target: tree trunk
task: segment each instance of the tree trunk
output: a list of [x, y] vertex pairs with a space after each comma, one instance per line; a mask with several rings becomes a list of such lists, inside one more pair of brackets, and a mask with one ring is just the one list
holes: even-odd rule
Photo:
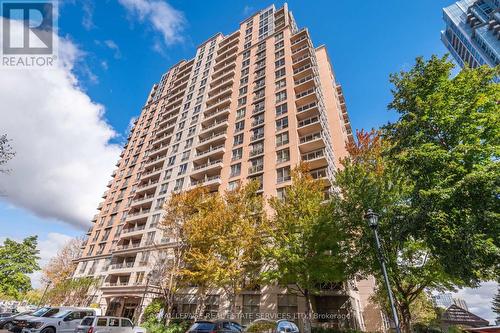
[[411, 321], [410, 304], [406, 301], [401, 301], [397, 303], [397, 306], [400, 317], [400, 324], [401, 332], [404, 333], [410, 333], [412, 332]]
[[197, 320], [204, 317], [204, 314], [206, 306], [207, 292], [205, 287], [201, 286], [199, 286], [197, 292], [197, 305], [195, 313], [195, 320]]
[[303, 294], [304, 294], [305, 299], [306, 303], [305, 314], [303, 322], [304, 328], [304, 333], [311, 333], [311, 324], [312, 310], [311, 297], [310, 293], [308, 289], [305, 289]]

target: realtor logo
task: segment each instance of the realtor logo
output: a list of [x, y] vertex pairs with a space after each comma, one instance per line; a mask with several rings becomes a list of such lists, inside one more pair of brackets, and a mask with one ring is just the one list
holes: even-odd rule
[[2, 32], [3, 46], [3, 55], [48, 55], [53, 53], [54, 8], [53, 3], [49, 1], [39, 2], [29, 2], [10, 1], [2, 3], [3, 28]]

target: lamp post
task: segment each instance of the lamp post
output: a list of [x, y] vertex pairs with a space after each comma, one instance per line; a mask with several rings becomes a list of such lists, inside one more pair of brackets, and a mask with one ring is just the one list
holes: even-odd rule
[[149, 287], [149, 283], [152, 276], [152, 272], [151, 271], [147, 274], [146, 279], [146, 283], [142, 299], [141, 298], [140, 308], [139, 306], [140, 312], [137, 321], [137, 325], [139, 325], [140, 321], [144, 311], [143, 310], [143, 306], [144, 300], [146, 296], [148, 287]]
[[396, 333], [400, 333], [400, 327], [398, 315], [396, 309], [392, 292], [389, 281], [384, 258], [382, 253], [381, 248], [380, 242], [378, 234], [378, 221], [379, 215], [373, 212], [370, 208], [364, 216], [364, 217], [368, 222], [369, 227], [373, 230], [376, 243], [376, 247], [384, 278], [385, 283], [387, 290], [392, 312], [395, 325]]

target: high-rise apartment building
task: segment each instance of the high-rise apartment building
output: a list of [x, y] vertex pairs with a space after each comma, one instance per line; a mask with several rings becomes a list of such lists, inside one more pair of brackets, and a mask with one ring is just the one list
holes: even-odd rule
[[[193, 59], [180, 61], [163, 75], [159, 83], [154, 85], [130, 134], [96, 215], [74, 277], [93, 276], [101, 278], [102, 285], [91, 293], [91, 303], [98, 303], [106, 313], [137, 318], [143, 309], [155, 296], [155, 289], [148, 277], [154, 266], [154, 261], [173, 243], [158, 227], [162, 214], [162, 206], [171, 193], [203, 185], [216, 192], [231, 189], [248, 180], [257, 179], [261, 185], [259, 192], [266, 197], [282, 195], [285, 187], [290, 184], [290, 170], [301, 161], [308, 161], [312, 177], [324, 180], [326, 189], [340, 159], [347, 154], [345, 145], [353, 138], [341, 87], [336, 81], [325, 46], [314, 47], [307, 29], [298, 29], [291, 13], [285, 4], [280, 10], [272, 6], [257, 13], [241, 23], [238, 30], [227, 36], [216, 34], [199, 46]], [[317, 321], [373, 331], [381, 329], [383, 320], [380, 312], [369, 312], [369, 325], [364, 315], [373, 281], [364, 280], [325, 285], [321, 294], [313, 299], [316, 313], [331, 315]], [[304, 300], [275, 286], [263, 286], [259, 289], [246, 291], [238, 296], [237, 305], [244, 321], [258, 313], [304, 313]], [[176, 298], [177, 313], [190, 313], [196, 306], [193, 290], [187, 290]], [[226, 302], [224, 295], [215, 291], [209, 297], [208, 306], [211, 312], [223, 313]], [[365, 291], [360, 298], [360, 288]]]
[[443, 17], [446, 24], [446, 28], [441, 34], [441, 39], [460, 66], [463, 67], [467, 64], [474, 68], [483, 65], [487, 65], [493, 67], [500, 64], [500, 0], [461, 0], [443, 9]]

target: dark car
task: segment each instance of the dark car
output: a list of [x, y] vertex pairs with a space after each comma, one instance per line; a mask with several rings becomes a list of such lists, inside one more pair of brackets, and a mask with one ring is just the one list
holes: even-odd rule
[[296, 324], [291, 321], [287, 320], [277, 320], [277, 321], [266, 319], [259, 319], [254, 321], [247, 326], [245, 330], [246, 333], [300, 333], [299, 329]]
[[244, 330], [241, 325], [235, 322], [227, 320], [218, 320], [214, 321], [198, 321], [194, 322], [187, 332], [188, 333], [240, 333]]
[[12, 321], [12, 327], [8, 330], [15, 333], [21, 333], [23, 328], [27, 327], [28, 321], [32, 321], [36, 317], [49, 317], [59, 312], [59, 308], [44, 307], [35, 311], [29, 315], [24, 315], [16, 317]]
[[4, 316], [2, 315], [4, 314], [0, 314], [0, 329], [4, 329], [9, 330], [14, 326], [12, 322], [16, 318], [24, 315], [28, 315], [32, 313], [30, 312], [20, 312], [22, 313], [17, 313], [15, 314], [11, 313]]

